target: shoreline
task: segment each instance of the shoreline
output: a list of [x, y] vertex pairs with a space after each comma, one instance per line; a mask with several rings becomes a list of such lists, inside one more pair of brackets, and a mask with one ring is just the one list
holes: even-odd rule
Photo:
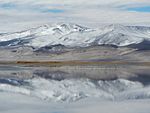
[[35, 66], [39, 65], [44, 66], [85, 66], [89, 65], [94, 66], [109, 65], [114, 66], [123, 65], [144, 66], [150, 66], [150, 62], [143, 62], [127, 61], [0, 61], [0, 65], [26, 65]]

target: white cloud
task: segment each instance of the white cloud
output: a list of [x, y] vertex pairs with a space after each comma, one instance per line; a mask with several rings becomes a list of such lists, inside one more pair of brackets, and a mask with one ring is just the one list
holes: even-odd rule
[[[120, 23], [135, 24], [133, 23], [140, 24], [145, 24], [149, 23], [150, 25], [150, 13], [134, 12], [124, 10], [125, 8], [130, 7], [141, 6], [150, 5], [150, 0], [91, 0], [40, 0], [0, 0], [0, 32], [17, 31], [15, 30], [21, 29], [25, 29], [30, 27], [39, 25], [44, 23], [57, 22], [72, 22], [91, 25], [98, 25], [102, 23]], [[59, 11], [56, 14], [55, 10]], [[62, 12], [60, 11], [58, 10], [62, 10]]]

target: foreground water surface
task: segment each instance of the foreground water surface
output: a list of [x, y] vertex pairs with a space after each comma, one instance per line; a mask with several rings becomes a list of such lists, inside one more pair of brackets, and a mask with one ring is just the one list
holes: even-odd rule
[[97, 113], [97, 111], [104, 113], [108, 112], [115, 113], [148, 113], [150, 110], [149, 106], [150, 104], [150, 67], [144, 66], [121, 65], [113, 66], [108, 65], [98, 66], [52, 66], [46, 66], [48, 67], [40, 66], [32, 66], [10, 65], [0, 65], [0, 112], [3, 113], [58, 113], [90, 113], [92, 112]]
[[66, 66], [52, 67], [36, 66], [32, 67], [26, 66], [0, 65], [0, 92], [7, 92], [21, 94], [38, 98], [44, 100], [48, 101], [67, 102], [72, 102], [80, 100], [87, 98], [91, 98], [94, 97], [99, 98], [102, 100], [121, 100], [150, 98], [150, 68], [145, 66], [133, 66], [129, 65], [115, 66]]

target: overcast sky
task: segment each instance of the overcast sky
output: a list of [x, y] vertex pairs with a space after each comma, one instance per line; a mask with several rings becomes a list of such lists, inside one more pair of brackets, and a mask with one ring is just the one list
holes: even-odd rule
[[87, 26], [97, 27], [102, 24], [117, 23], [127, 24], [150, 25], [150, 0], [0, 0], [0, 32], [8, 32], [26, 29], [31, 27], [40, 25], [48, 23], [59, 22], [69, 22], [86, 25]]

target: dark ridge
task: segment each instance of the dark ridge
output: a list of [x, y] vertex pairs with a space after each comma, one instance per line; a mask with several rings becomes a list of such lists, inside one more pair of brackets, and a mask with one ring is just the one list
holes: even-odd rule
[[36, 70], [34, 73], [34, 77], [37, 77], [35, 76], [40, 77], [47, 79], [55, 80], [60, 81], [65, 79], [68, 78], [68, 76], [67, 78], [68, 73], [61, 71], [50, 71], [52, 72], [48, 71]]
[[49, 52], [47, 53], [53, 53], [57, 54], [58, 53], [62, 53], [66, 52], [67, 47], [63, 46], [65, 45], [57, 44], [59, 45], [53, 45], [42, 47], [34, 51], [37, 52], [47, 52], [45, 53]]
[[146, 40], [144, 40], [140, 43], [136, 44], [132, 44], [126, 47], [134, 48], [140, 50], [150, 50], [150, 41]]
[[143, 85], [150, 85], [150, 74], [139, 74], [135, 77], [130, 77], [128, 80], [141, 82]]
[[29, 42], [32, 38], [28, 39], [15, 39], [7, 41], [0, 42], [0, 46], [5, 47], [6, 45], [6, 47], [10, 46], [14, 47], [12, 46], [18, 46], [23, 45], [27, 43], [29, 43]]
[[22, 80], [12, 79], [5, 79], [1, 78], [0, 80], [0, 84], [6, 84], [16, 86], [26, 85], [28, 83]]
[[109, 47], [118, 48], [118, 46], [117, 45], [109, 44], [103, 44], [99, 46]]

